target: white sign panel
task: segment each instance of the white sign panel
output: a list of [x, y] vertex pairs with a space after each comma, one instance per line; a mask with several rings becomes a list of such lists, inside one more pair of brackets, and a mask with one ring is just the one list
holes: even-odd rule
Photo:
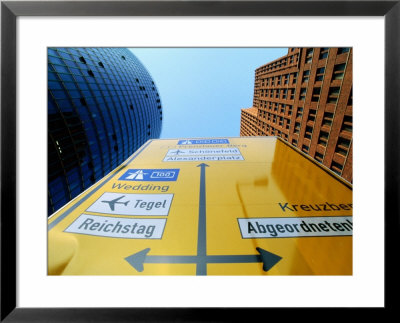
[[214, 155], [232, 155], [241, 154], [238, 148], [197, 148], [195, 149], [176, 149], [168, 150], [166, 157], [167, 156], [187, 156], [189, 155], [193, 156]]
[[106, 192], [85, 211], [100, 213], [123, 215], [130, 215], [134, 216], [138, 215], [159, 216], [168, 215], [170, 207], [172, 202], [173, 194], [138, 194], [118, 193]]
[[339, 236], [352, 236], [352, 216], [340, 216], [336, 217], [308, 217], [286, 218], [254, 218], [238, 219], [240, 230], [243, 238], [280, 238], [303, 237]]
[[178, 157], [172, 156], [166, 156], [163, 161], [166, 162], [188, 162], [193, 161], [197, 162], [206, 161], [237, 161], [244, 160], [243, 156], [241, 155], [226, 155], [224, 156], [176, 156]]
[[81, 214], [64, 232], [106, 237], [132, 239], [161, 239], [164, 229], [166, 223], [166, 219], [142, 219], [122, 218]]

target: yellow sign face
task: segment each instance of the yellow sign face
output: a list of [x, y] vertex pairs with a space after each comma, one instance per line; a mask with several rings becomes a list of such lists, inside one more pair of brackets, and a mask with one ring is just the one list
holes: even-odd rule
[[249, 138], [230, 138], [151, 140], [144, 145], [122, 165], [49, 218], [48, 225], [48, 275], [352, 275], [352, 186], [278, 138], [272, 137], [254, 137]]

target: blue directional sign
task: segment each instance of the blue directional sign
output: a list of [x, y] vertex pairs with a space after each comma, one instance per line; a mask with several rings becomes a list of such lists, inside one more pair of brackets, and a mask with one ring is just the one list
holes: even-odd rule
[[129, 169], [118, 179], [125, 181], [176, 181], [179, 173], [179, 169]]
[[227, 139], [186, 139], [184, 140], [180, 140], [178, 141], [178, 145], [195, 145], [214, 144], [229, 144], [229, 140]]

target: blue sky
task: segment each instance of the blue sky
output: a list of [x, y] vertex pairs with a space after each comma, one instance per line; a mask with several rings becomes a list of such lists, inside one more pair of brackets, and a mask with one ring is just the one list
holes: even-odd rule
[[240, 133], [240, 109], [252, 106], [254, 83], [254, 71], [258, 67], [287, 54], [287, 48], [130, 48], [133, 52], [145, 66], [151, 75], [159, 91], [163, 108], [163, 122], [161, 138], [229, 137], [238, 137]]

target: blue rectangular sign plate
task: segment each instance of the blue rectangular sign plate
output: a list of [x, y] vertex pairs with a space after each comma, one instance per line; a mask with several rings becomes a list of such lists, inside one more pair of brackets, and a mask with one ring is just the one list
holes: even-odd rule
[[179, 169], [129, 169], [118, 179], [125, 181], [176, 181], [179, 173]]

